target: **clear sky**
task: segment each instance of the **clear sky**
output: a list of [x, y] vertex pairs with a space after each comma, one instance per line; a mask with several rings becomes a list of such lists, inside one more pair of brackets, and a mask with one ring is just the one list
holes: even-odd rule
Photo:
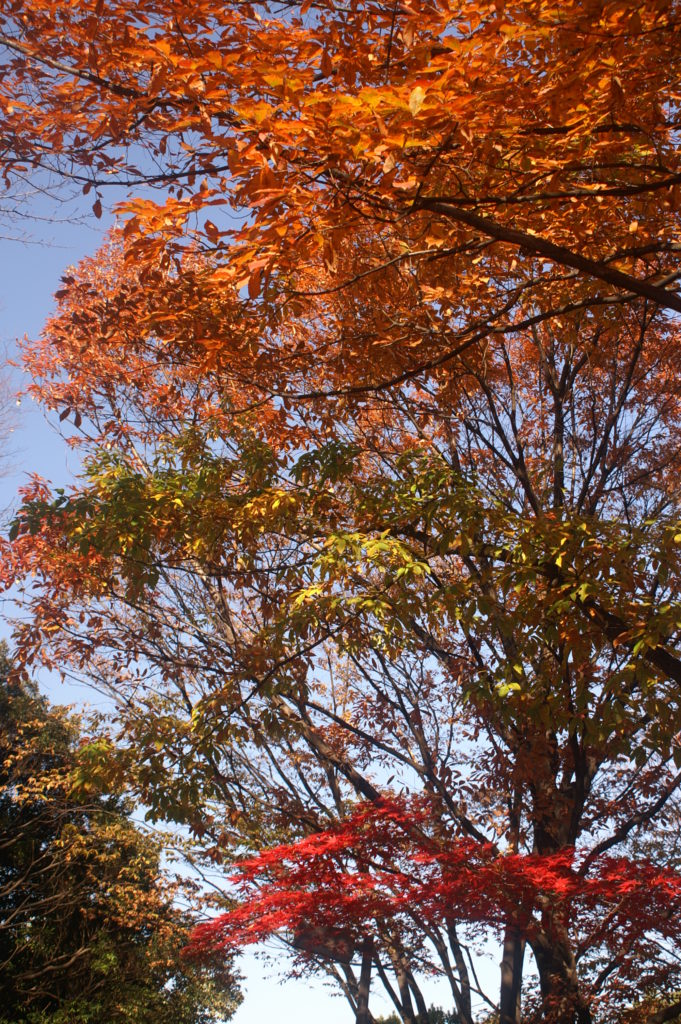
[[[52, 297], [66, 266], [75, 262], [96, 246], [101, 232], [98, 225], [91, 223], [35, 221], [3, 223], [0, 209], [0, 343], [10, 358], [16, 358], [16, 342], [19, 337], [37, 335], [53, 305]], [[17, 411], [15, 430], [11, 444], [14, 454], [10, 465], [11, 471], [1, 482], [4, 504], [12, 499], [18, 485], [28, 472], [34, 471], [53, 478], [68, 479], [71, 471], [66, 447], [55, 429], [50, 428], [30, 402], [24, 401]], [[17, 370], [9, 371], [13, 385], [20, 387], [23, 379]], [[48, 217], [47, 200], [41, 200], [38, 210]]]
[[[53, 307], [53, 294], [65, 269], [96, 249], [107, 225], [106, 217], [98, 222], [92, 215], [75, 219], [75, 208], [65, 210], [46, 196], [34, 198], [30, 207], [42, 220], [3, 220], [0, 204], [0, 341], [10, 360], [17, 357], [16, 339], [36, 336]], [[305, 980], [284, 981], [280, 972], [248, 953], [241, 961], [246, 999], [234, 1017], [234, 1024], [263, 1024], [270, 1020], [280, 1024], [352, 1024], [352, 1015], [346, 1000], [336, 997], [326, 985]], [[0, 509], [7, 510], [16, 505], [17, 487], [34, 471], [60, 486], [68, 483], [78, 468], [77, 458], [69, 451], [55, 423], [48, 423], [39, 409], [26, 398], [16, 410], [16, 420], [11, 438], [9, 468], [0, 479]], [[102, 704], [96, 693], [65, 685], [47, 676], [37, 680], [53, 702]], [[449, 1006], [448, 986], [433, 979], [424, 988], [431, 1003]], [[388, 1014], [391, 1008], [380, 992], [374, 990], [371, 1007], [374, 1014]], [[18, 370], [6, 369], [14, 388], [20, 388], [24, 382]], [[0, 636], [8, 634], [3, 615], [11, 610], [0, 605]], [[74, 214], [72, 220], [61, 220], [67, 214]], [[7, 514], [2, 516], [5, 530]]]
[[[2, 216], [6, 205], [0, 199], [0, 355], [11, 361], [18, 361], [17, 339], [36, 336], [53, 307], [53, 294], [66, 267], [97, 247], [102, 230], [95, 218], [62, 220], [70, 211], [61, 211], [50, 197], [38, 195], [24, 202], [24, 209], [40, 218]], [[37, 473], [59, 486], [69, 481], [77, 470], [77, 459], [65, 443], [56, 425], [48, 423], [41, 411], [30, 399], [23, 397], [18, 407], [12, 401], [11, 410], [13, 432], [4, 442], [7, 449], [0, 477], [0, 527], [5, 530], [12, 511], [16, 507], [18, 487], [33, 473]], [[58, 688], [54, 679], [38, 678], [39, 682], [54, 702], [67, 703], [86, 698], [81, 690]], [[1, 378], [13, 392], [20, 390], [28, 383], [18, 367], [5, 366]], [[0, 599], [0, 637], [8, 634], [6, 618], [13, 611], [7, 601]]]

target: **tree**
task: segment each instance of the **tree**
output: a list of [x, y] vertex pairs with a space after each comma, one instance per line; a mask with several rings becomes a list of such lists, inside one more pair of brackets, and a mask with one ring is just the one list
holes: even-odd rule
[[[57, 314], [27, 354], [39, 401], [73, 420], [86, 457], [84, 478], [70, 493], [54, 494], [39, 480], [27, 491], [3, 568], [8, 580], [25, 579], [32, 617], [17, 634], [22, 657], [80, 669], [121, 696], [121, 753], [151, 807], [190, 823], [215, 859], [285, 845], [314, 883], [318, 863], [298, 844], [345, 835], [332, 878], [351, 880], [349, 921], [373, 942], [373, 966], [405, 1022], [428, 1012], [415, 975], [433, 964], [448, 977], [460, 1019], [469, 1024], [477, 981], [466, 950], [486, 929], [503, 945], [500, 995], [489, 1007], [506, 1024], [537, 1019], [583, 1024], [634, 1008], [643, 985], [671, 1000], [680, 983], [672, 951], [673, 866], [635, 855], [635, 843], [652, 836], [667, 850], [670, 811], [679, 786], [679, 501], [672, 482], [679, 471], [678, 202], [679, 41], [676, 3], [571, 2], [273, 4], [80, 2], [67, 8], [38, 0], [10, 5], [4, 16], [6, 169], [25, 159], [94, 190], [96, 213], [111, 182], [162, 188], [158, 202], [133, 192], [121, 208], [126, 224], [99, 254], [65, 277]], [[366, 884], [415, 850], [439, 881], [406, 906], [366, 904]], [[380, 850], [353, 823], [397, 798], [408, 818], [414, 793], [426, 799], [425, 837], [392, 825]], [[489, 884], [470, 910], [446, 874], [465, 855]], [[358, 1009], [361, 985], [351, 963], [306, 954], [333, 974]], [[656, 922], [644, 913], [642, 886], [659, 880]], [[612, 918], [626, 938], [615, 946], [602, 931]], [[254, 890], [272, 897], [267, 874], [254, 873]], [[540, 986], [527, 992], [529, 950]]]
[[77, 1024], [95, 1021], [207, 1024], [228, 1018], [238, 1003], [238, 992], [228, 966], [209, 962], [199, 970], [180, 958], [194, 919], [174, 902], [183, 895], [181, 886], [160, 870], [161, 844], [151, 835], [142, 833], [130, 820], [128, 807], [119, 795], [109, 797], [77, 785], [88, 764], [79, 760], [77, 720], [57, 708], [50, 708], [33, 688], [8, 681], [9, 664], [3, 651], [0, 708], [0, 984], [2, 1024]]
[[[501, 858], [492, 845], [438, 836], [442, 821], [423, 801], [405, 812], [404, 801], [383, 801], [357, 811], [342, 823], [290, 845], [271, 849], [242, 864], [236, 877], [244, 897], [239, 907], [196, 929], [192, 948], [199, 961], [203, 953], [259, 941], [284, 928], [297, 934], [312, 920], [324, 922], [359, 951], [370, 934], [389, 943], [389, 931], [398, 923], [402, 935], [410, 932], [417, 909], [419, 927], [425, 932], [448, 920], [497, 926], [502, 922], [529, 943], [541, 968], [543, 956], [557, 975], [560, 965], [550, 943], [560, 944], [567, 920], [573, 947], [585, 951], [582, 976], [616, 963], [621, 974], [635, 973], [640, 994], [670, 977], [662, 948], [679, 946], [678, 908], [681, 904], [681, 873], [666, 866], [631, 858], [588, 855], [583, 862], [573, 849], [554, 856], [507, 854]], [[536, 1019], [565, 1019], [576, 1001], [569, 991], [572, 980], [567, 976], [555, 978], [553, 1000], [547, 999], [541, 974], [543, 1000], [535, 1007]], [[655, 963], [662, 973], [655, 977], [650, 973]], [[621, 1007], [609, 1006], [609, 1019]], [[420, 1012], [418, 1021], [431, 1019]]]
[[[459, 1024], [456, 1013], [445, 1011], [440, 1007], [435, 1006], [428, 1007], [428, 1020], [429, 1024]], [[387, 1016], [374, 1018], [376, 1024], [400, 1024], [400, 1019], [394, 1012]]]

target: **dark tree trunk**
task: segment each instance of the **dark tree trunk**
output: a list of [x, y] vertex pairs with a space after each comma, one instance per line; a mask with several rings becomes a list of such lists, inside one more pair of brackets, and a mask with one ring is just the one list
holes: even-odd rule
[[542, 1022], [549, 1024], [592, 1024], [592, 1016], [589, 1008], [581, 995], [576, 963], [565, 927], [552, 922], [551, 930], [532, 938], [532, 949], [537, 963], [542, 999]]
[[369, 1024], [369, 1008], [368, 1004], [371, 975], [373, 956], [373, 944], [368, 938], [364, 944], [362, 950], [362, 960], [357, 999], [357, 1003], [356, 1024]]
[[509, 926], [505, 931], [501, 969], [500, 1014], [500, 1024], [520, 1024], [521, 1018], [521, 993], [525, 942], [519, 935], [516, 929]]

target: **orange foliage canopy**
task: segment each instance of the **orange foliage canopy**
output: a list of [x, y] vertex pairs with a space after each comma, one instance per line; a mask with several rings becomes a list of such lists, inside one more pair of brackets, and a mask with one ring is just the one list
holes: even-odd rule
[[[679, 312], [681, 303], [673, 288], [678, 240], [674, 230], [681, 186], [676, 147], [679, 45], [673, 2], [657, 0], [635, 5], [597, 0], [553, 4], [540, 0], [492, 3], [348, 3], [219, 4], [206, 0], [184, 6], [162, 0], [59, 3], [19, 0], [4, 6], [2, 40], [8, 53], [1, 112], [8, 174], [20, 160], [54, 170], [98, 193], [114, 183], [163, 186], [162, 202], [133, 196], [122, 204], [135, 253], [177, 250], [197, 239], [217, 264], [217, 282], [245, 283], [254, 299], [274, 276], [279, 290], [315, 290], [304, 275], [350, 258], [351, 269], [334, 275], [333, 288], [387, 264], [434, 263], [455, 320], [505, 323], [518, 305], [588, 305], [634, 294]], [[235, 228], [229, 209], [249, 210], [248, 225]]]

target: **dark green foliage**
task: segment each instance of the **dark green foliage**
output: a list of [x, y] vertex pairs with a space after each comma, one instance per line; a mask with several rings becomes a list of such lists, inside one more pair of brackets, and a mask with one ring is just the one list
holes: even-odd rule
[[[437, 1006], [431, 1006], [428, 1010], [428, 1015], [426, 1024], [460, 1024], [460, 1018], [457, 1012], [453, 1010], [445, 1010], [441, 1007]], [[402, 1020], [397, 1013], [393, 1012], [386, 1016], [374, 1017], [374, 1024], [402, 1024]], [[417, 1017], [417, 1024], [424, 1024], [420, 1017]]]
[[184, 888], [160, 870], [161, 844], [135, 826], [121, 794], [107, 794], [74, 783], [78, 778], [79, 722], [62, 709], [49, 707], [32, 686], [12, 681], [6, 650], [0, 648], [0, 1024], [208, 1024], [229, 1018], [239, 1001], [234, 979], [224, 962], [199, 966], [182, 961], [182, 949], [194, 921], [176, 902]]

